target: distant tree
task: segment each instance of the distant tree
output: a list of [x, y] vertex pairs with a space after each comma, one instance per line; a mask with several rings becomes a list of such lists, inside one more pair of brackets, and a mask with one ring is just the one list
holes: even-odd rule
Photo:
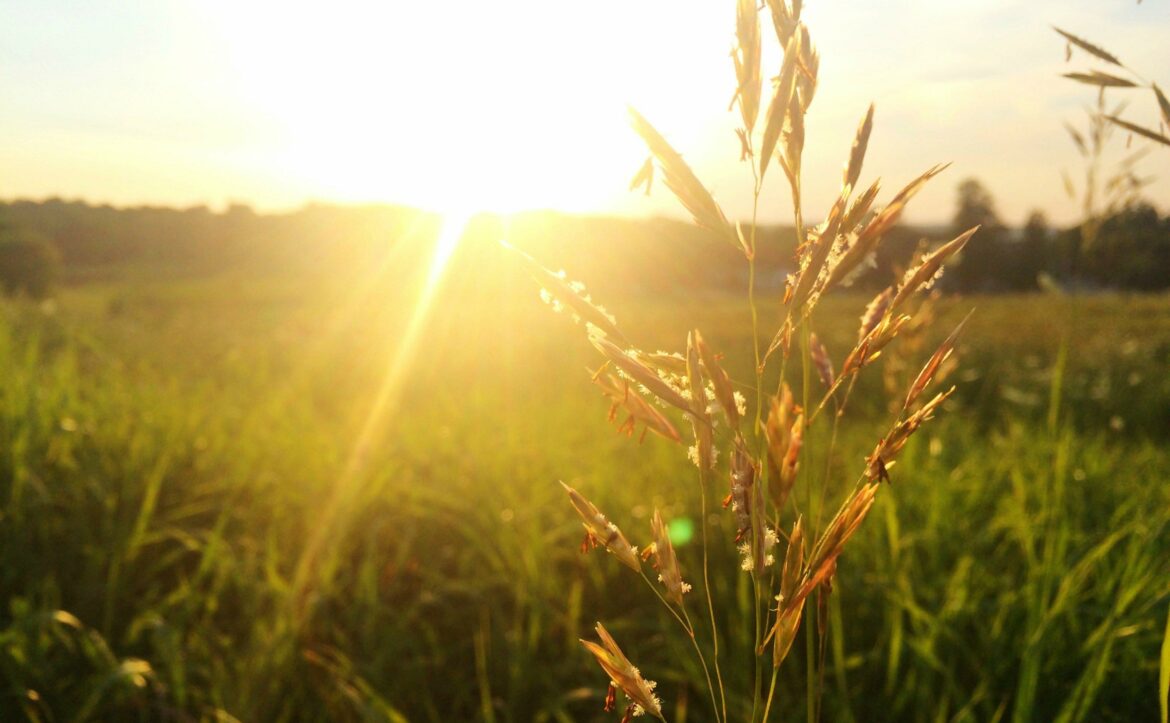
[[42, 236], [27, 232], [19, 232], [9, 227], [0, 227], [0, 287], [7, 296], [22, 294], [38, 299], [48, 296], [55, 281], [60, 263], [60, 256], [50, 242]]
[[1033, 210], [1026, 221], [1016, 250], [1012, 274], [1015, 290], [1036, 290], [1038, 276], [1047, 269], [1052, 233], [1044, 213], [1038, 210]]
[[981, 226], [980, 230], [966, 245], [951, 284], [964, 292], [1001, 289], [1010, 286], [1005, 269], [1001, 263], [1003, 256], [1004, 228], [996, 212], [993, 199], [989, 191], [976, 179], [970, 178], [961, 182], [958, 187], [957, 204], [953, 225], [955, 235], [975, 226]]
[[1170, 288], [1170, 219], [1160, 218], [1158, 213], [1150, 204], [1140, 203], [1124, 209], [1104, 219], [1098, 228], [1095, 242], [1084, 251], [1084, 275], [1095, 284], [1106, 287], [1151, 291]]

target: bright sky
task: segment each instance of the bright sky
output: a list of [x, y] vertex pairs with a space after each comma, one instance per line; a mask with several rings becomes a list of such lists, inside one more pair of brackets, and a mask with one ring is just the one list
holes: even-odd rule
[[[732, 218], [750, 213], [750, 171], [738, 162], [737, 113], [726, 112], [735, 80], [729, 54], [734, 34], [734, 1], [703, 0], [475, 0], [300, 3], [283, 0], [0, 0], [0, 198], [60, 196], [120, 204], [213, 204], [239, 199], [263, 209], [289, 209], [310, 200], [398, 202], [440, 210], [548, 208], [630, 214], [680, 213], [663, 186], [649, 199], [624, 189], [647, 154], [626, 124], [625, 103], [635, 105], [687, 158]], [[820, 218], [832, 201], [856, 126], [871, 99], [878, 109], [862, 182], [882, 176], [885, 197], [937, 161], [955, 164], [910, 207], [909, 220], [930, 223], [950, 218], [956, 184], [967, 175], [980, 178], [991, 190], [1006, 221], [1019, 224], [1033, 207], [1064, 223], [1077, 217], [1059, 178], [1062, 167], [1079, 177], [1080, 165], [1061, 123], [1079, 118], [1094, 92], [1057, 75], [1089, 65], [1083, 54], [1064, 64], [1064, 43], [1048, 27], [1053, 23], [1107, 47], [1144, 75], [1170, 88], [1170, 3], [1093, 0], [808, 0], [805, 18], [822, 58], [819, 91], [810, 111], [805, 159], [808, 219]], [[1164, 208], [1170, 197], [1170, 166], [1164, 149], [1145, 162], [1144, 173], [1163, 177], [1147, 194]], [[774, 173], [763, 203], [765, 220], [788, 220], [790, 211], [782, 174]], [[1156, 126], [1152, 94], [1137, 94], [1126, 117]], [[765, 53], [765, 76], [778, 72], [779, 57]], [[764, 41], [775, 41], [765, 13]]]

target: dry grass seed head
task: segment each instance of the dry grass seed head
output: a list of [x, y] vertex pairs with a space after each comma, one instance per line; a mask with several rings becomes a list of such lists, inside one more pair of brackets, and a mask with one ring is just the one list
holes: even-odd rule
[[635, 571], [641, 572], [641, 564], [636, 548], [630, 544], [618, 527], [613, 523], [594, 505], [573, 488], [562, 482], [562, 487], [566, 490], [572, 504], [582, 519], [586, 534], [586, 549], [590, 544], [603, 546], [623, 564]]
[[942, 343], [924, 366], [910, 386], [903, 408], [904, 410], [908, 410], [934, 378], [942, 366], [951, 356], [960, 333], [970, 317], [970, 312]]
[[773, 22], [773, 26], [778, 40], [781, 47], [786, 47], [795, 31], [799, 21], [800, 9], [800, 2], [795, 3], [796, 8], [791, 8], [788, 0], [766, 0]]
[[645, 195], [649, 196], [653, 185], [654, 169], [653, 156], [649, 156], [632, 179], [629, 185], [629, 190], [633, 191], [638, 188], [644, 186], [644, 191]]
[[[948, 164], [933, 167], [912, 181], [899, 191], [891, 201], [866, 224], [856, 239], [841, 256], [831, 271], [825, 285], [826, 290], [843, 281], [874, 252], [883, 236], [897, 223], [910, 199], [932, 178], [945, 170]], [[876, 196], [876, 183], [873, 192]], [[869, 194], [868, 190], [864, 196]]]
[[714, 466], [714, 446], [713, 431], [710, 415], [707, 408], [708, 404], [707, 394], [701, 369], [699, 356], [695, 341], [696, 333], [688, 333], [686, 361], [687, 367], [687, 378], [689, 386], [691, 411], [696, 442], [694, 453], [694, 461], [704, 473]]
[[782, 606], [777, 615], [776, 621], [770, 633], [774, 637], [773, 644], [773, 667], [779, 666], [785, 660], [792, 646], [801, 623], [803, 611], [803, 604], [791, 608]]
[[855, 373], [863, 367], [879, 358], [884, 348], [897, 336], [899, 332], [910, 319], [908, 315], [887, 313], [879, 319], [877, 324], [857, 345], [845, 359], [840, 374], [841, 378], [850, 373]]
[[807, 111], [814, 97], [817, 87], [819, 68], [819, 54], [812, 43], [806, 26], [802, 24], [797, 28], [803, 35], [801, 45], [801, 58], [800, 73], [798, 77], [798, 89], [801, 102], [801, 108], [803, 112]]
[[922, 424], [931, 419], [939, 406], [954, 392], [955, 388], [950, 389], [937, 395], [905, 419], [898, 421], [888, 435], [881, 440], [867, 459], [866, 476], [871, 481], [888, 479], [888, 469], [892, 467], [895, 459], [910, 438]]
[[[805, 140], [804, 109], [806, 105], [801, 98], [801, 90], [798, 82], [797, 87], [791, 95], [789, 107], [785, 119], [784, 130], [781, 134], [781, 142], [782, 152], [778, 158], [790, 184], [794, 204], [799, 206], [801, 202], [801, 159]], [[797, 80], [801, 77], [798, 73]]]
[[581, 322], [603, 334], [623, 344], [628, 342], [617, 327], [615, 318], [594, 301], [585, 291], [584, 285], [577, 282], [570, 282], [566, 280], [563, 272], [555, 273], [548, 269], [524, 252], [509, 246], [525, 261], [538, 283], [552, 298], [571, 309]]
[[656, 682], [644, 679], [640, 672], [628, 659], [600, 621], [596, 626], [595, 630], [601, 641], [601, 645], [585, 640], [580, 641], [594, 657], [613, 683], [636, 705], [643, 711], [662, 720], [661, 702], [654, 693]]
[[921, 288], [928, 288], [938, 277], [946, 260], [961, 250], [972, 236], [979, 230], [979, 225], [963, 233], [933, 252], [924, 256], [919, 265], [907, 271], [903, 281], [890, 304], [890, 313], [896, 310]]
[[765, 567], [771, 564], [773, 560], [769, 551], [776, 541], [776, 534], [766, 525], [763, 490], [759, 482], [759, 470], [742, 439], [738, 438], [733, 443], [730, 458], [731, 496], [738, 527], [736, 542], [740, 544], [743, 570], [751, 573], [758, 578], [763, 575]]
[[644, 386], [647, 390], [663, 401], [687, 413], [692, 413], [692, 405], [680, 393], [665, 382], [658, 374], [631, 355], [616, 346], [602, 335], [590, 334], [590, 341], [602, 354], [633, 380]]
[[633, 108], [628, 108], [631, 123], [635, 131], [640, 135], [662, 167], [665, 182], [668, 187], [692, 215], [696, 224], [715, 233], [738, 248], [736, 234], [719, 206], [682, 157], [646, 119]]
[[669, 531], [659, 512], [656, 508], [651, 523], [652, 531], [654, 539], [653, 550], [656, 568], [659, 574], [659, 579], [667, 590], [667, 597], [672, 600], [678, 605], [682, 607], [684, 594], [690, 591], [691, 586], [683, 581], [675, 552], [669, 536]]
[[811, 360], [821, 382], [827, 387], [831, 387], [834, 379], [834, 375], [832, 361], [827, 350], [815, 333], [811, 333], [809, 341]]
[[1109, 63], [1120, 67], [1124, 67], [1118, 58], [1100, 47], [1061, 29], [1053, 26], [1053, 29], [1070, 43], [1078, 47], [1096, 57]]
[[837, 239], [850, 189], [844, 188], [816, 233], [811, 235], [802, 255], [800, 272], [795, 282], [786, 293], [786, 302], [789, 307], [790, 320], [794, 310], [806, 316], [810, 313], [823, 289], [826, 278], [823, 273]]
[[841, 229], [843, 233], [852, 233], [868, 213], [880, 189], [880, 179], [877, 179], [863, 192], [852, 200], [843, 220]]
[[860, 174], [873, 124], [874, 105], [871, 103], [865, 116], [859, 126], [853, 144], [849, 160], [847, 164], [843, 181], [843, 185], [852, 188], [856, 187]]
[[608, 374], [593, 374], [593, 380], [611, 401], [611, 407], [609, 415], [610, 421], [616, 421], [617, 410], [622, 409], [629, 415], [619, 428], [632, 434], [634, 426], [638, 423], [642, 423], [644, 428], [676, 443], [681, 441], [680, 434], [671, 422], [648, 402], [636, 391], [630, 387], [629, 382]]
[[842, 554], [845, 545], [854, 534], [864, 520], [873, 504], [878, 484], [868, 483], [859, 487], [843, 504], [814, 547], [806, 573], [799, 587], [786, 604], [798, 605], [820, 584], [829, 578], [835, 571], [837, 558]]
[[736, 96], [739, 104], [744, 125], [744, 136], [750, 138], [759, 110], [761, 87], [760, 58], [761, 54], [761, 43], [758, 11], [755, 0], [737, 0], [737, 23], [736, 27], [737, 45], [733, 55], [738, 85]]
[[795, 593], [803, 571], [803, 520], [799, 516], [789, 537], [780, 584], [780, 591], [776, 598], [778, 604], [776, 621], [768, 636], [774, 636], [773, 647], [773, 665], [778, 666], [787, 655], [799, 629], [803, 606], [787, 604]]
[[704, 341], [699, 331], [695, 329], [693, 338], [704, 370], [713, 387], [716, 399], [723, 411], [732, 429], [737, 430], [740, 424], [740, 406], [730, 379], [723, 368], [719, 364], [715, 353]]
[[878, 325], [885, 316], [895, 291], [893, 287], [888, 287], [873, 298], [867, 305], [861, 319], [858, 338], [859, 342], [865, 339]]
[[780, 395], [772, 398], [764, 430], [767, 444], [767, 458], [769, 469], [769, 493], [773, 506], [778, 510], [782, 510], [795, 483], [799, 465], [798, 458], [802, 444], [803, 428], [803, 416], [795, 405], [791, 391], [787, 384], [783, 384]]
[[793, 32], [785, 42], [784, 57], [766, 117], [760, 155], [758, 160], [760, 179], [762, 180], [785, 125], [796, 83], [797, 66], [800, 55], [801, 34]]

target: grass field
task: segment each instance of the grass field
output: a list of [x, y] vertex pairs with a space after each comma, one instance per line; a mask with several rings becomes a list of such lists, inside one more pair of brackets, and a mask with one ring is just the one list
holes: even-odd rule
[[[660, 687], [669, 720], [709, 720], [701, 671], [655, 601], [611, 556], [579, 554], [581, 528], [556, 480], [577, 486], [644, 544], [654, 506], [670, 518], [697, 509], [698, 483], [684, 450], [651, 435], [643, 444], [616, 433], [587, 374], [597, 355], [572, 322], [543, 308], [526, 278], [490, 285], [467, 269], [447, 279], [416, 337], [409, 332], [417, 285], [347, 279], [309, 284], [293, 280], [123, 281], [68, 288], [51, 307], [6, 301], [0, 313], [0, 720], [600, 720], [606, 681], [578, 642], [601, 619]], [[1054, 363], [1071, 304], [1066, 298], [1029, 296], [940, 300], [940, 321], [911, 357], [914, 370], [970, 307], [977, 309], [963, 340], [957, 392], [938, 419], [912, 440], [840, 566], [831, 610], [823, 698], [825, 720], [1132, 721], [1158, 718], [1158, 661], [1170, 598], [1170, 301], [1163, 297], [1095, 297], [1079, 299], [1054, 425], [1049, 423]], [[750, 324], [740, 298], [675, 296], [604, 298], [632, 338], [648, 348], [678, 349], [695, 325], [719, 348], [750, 347]], [[730, 513], [711, 515], [713, 592], [724, 609], [724, 671], [730, 691], [749, 689], [750, 608], [747, 577], [738, 571]], [[867, 422], [839, 440], [829, 476], [848, 486], [888, 420], [881, 364], [867, 370], [856, 394]], [[855, 336], [861, 297], [829, 297], [818, 311], [826, 345], [838, 362]], [[782, 721], [804, 718], [803, 656], [794, 656], [782, 673], [777, 697]], [[824, 466], [824, 439], [812, 438], [805, 465]], [[684, 571], [696, 569], [698, 549], [679, 546]], [[735, 380], [750, 379], [746, 359], [727, 361]]]

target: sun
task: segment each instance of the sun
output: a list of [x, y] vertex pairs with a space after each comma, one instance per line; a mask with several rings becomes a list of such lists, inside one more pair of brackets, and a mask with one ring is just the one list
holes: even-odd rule
[[[237, 95], [277, 130], [271, 144], [280, 171], [327, 199], [405, 203], [456, 215], [482, 210], [505, 212], [541, 207], [584, 212], [606, 209], [626, 193], [625, 183], [646, 154], [627, 126], [625, 107], [635, 100], [679, 136], [700, 136], [704, 129], [689, 122], [695, 89], [712, 84], [723, 94], [729, 71], [712, 73], [706, 61], [691, 68], [678, 62], [693, 55], [694, 35], [713, 36], [701, 14], [685, 14], [687, 26], [663, 26], [660, 9], [653, 5], [605, 0], [583, 6], [532, 1], [372, 3], [341, 0], [324, 13], [285, 3], [240, 4], [214, 0], [204, 10], [219, 32], [237, 70]], [[648, 53], [647, 33], [665, 31], [692, 46], [664, 55]], [[722, 45], [730, 29], [721, 21], [714, 35]]]

